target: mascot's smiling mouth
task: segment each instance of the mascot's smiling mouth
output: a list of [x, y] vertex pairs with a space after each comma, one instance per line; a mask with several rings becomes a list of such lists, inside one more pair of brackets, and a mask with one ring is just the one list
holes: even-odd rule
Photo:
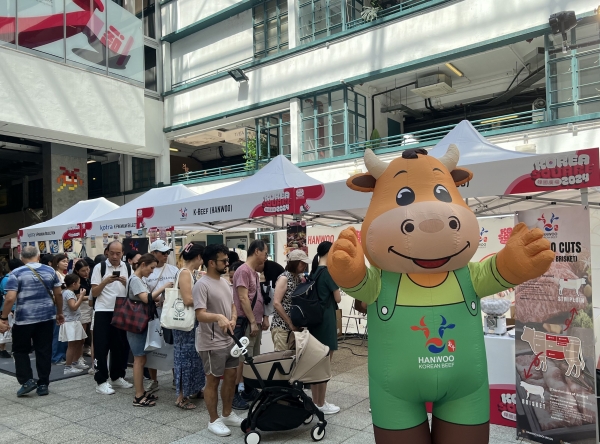
[[450, 259], [460, 254], [467, 249], [470, 248], [470, 242], [467, 241], [466, 245], [463, 249], [456, 253], [450, 256], [444, 258], [436, 259], [417, 259], [406, 256], [394, 250], [392, 245], [388, 249], [388, 253], [391, 252], [401, 257], [411, 260], [420, 267], [427, 269], [431, 269], [438, 268], [444, 265], [450, 261]]

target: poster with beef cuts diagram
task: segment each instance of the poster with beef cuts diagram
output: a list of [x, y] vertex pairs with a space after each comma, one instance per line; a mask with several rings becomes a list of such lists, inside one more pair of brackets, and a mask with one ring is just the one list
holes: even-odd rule
[[590, 217], [587, 206], [520, 211], [517, 216], [518, 222], [524, 222], [529, 228], [540, 227], [556, 254], [556, 259], [549, 270], [541, 277], [518, 286], [515, 291], [516, 317], [516, 343], [517, 433], [518, 437], [544, 443], [595, 443], [596, 433], [596, 416], [594, 328], [593, 321]]

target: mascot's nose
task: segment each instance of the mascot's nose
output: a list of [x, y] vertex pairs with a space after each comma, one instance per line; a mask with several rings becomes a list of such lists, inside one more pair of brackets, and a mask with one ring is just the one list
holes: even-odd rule
[[419, 223], [419, 229], [424, 232], [427, 233], [435, 233], [441, 231], [444, 227], [444, 222], [438, 219], [428, 219]]

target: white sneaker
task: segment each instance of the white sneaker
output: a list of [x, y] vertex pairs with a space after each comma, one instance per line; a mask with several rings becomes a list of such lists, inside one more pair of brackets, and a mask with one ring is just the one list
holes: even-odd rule
[[65, 367], [63, 373], [64, 374], [76, 374], [81, 373], [84, 371], [81, 369], [79, 369], [75, 367]]
[[329, 403], [325, 402], [322, 407], [317, 406], [318, 409], [326, 415], [334, 414], [339, 412], [340, 408], [339, 407]]
[[91, 375], [95, 375], [96, 370], [95, 372], [94, 368], [90, 368], [88, 371], [88, 374]]
[[124, 388], [132, 388], [133, 386], [134, 385], [126, 381], [122, 378], [119, 378], [116, 380], [110, 382], [111, 387]]
[[220, 416], [221, 422], [227, 426], [229, 426], [237, 427], [241, 426], [243, 419], [236, 414], [236, 413], [232, 411], [230, 415], [228, 417]]
[[209, 422], [208, 426], [208, 430], [212, 433], [218, 436], [222, 437], [231, 435], [231, 430], [223, 423], [222, 418], [219, 418], [213, 422]]
[[72, 367], [79, 369], [85, 370], [89, 369], [89, 366], [86, 364], [84, 359], [82, 358], [84, 357], [80, 357], [78, 361], [75, 363], [73, 363]]
[[158, 381], [154, 381], [152, 380], [149, 384], [144, 387], [146, 388], [144, 388], [147, 394], [152, 394], [158, 391], [159, 390], [159, 386]]
[[113, 394], [116, 392], [111, 388], [110, 383], [106, 382], [102, 384], [101, 384], [96, 387], [96, 392], [100, 394], [109, 395]]

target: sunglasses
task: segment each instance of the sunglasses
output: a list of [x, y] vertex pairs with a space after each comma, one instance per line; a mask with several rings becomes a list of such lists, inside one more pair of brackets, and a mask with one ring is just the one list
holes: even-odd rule
[[163, 255], [168, 256], [170, 254], [170, 250], [165, 252], [159, 252]]

